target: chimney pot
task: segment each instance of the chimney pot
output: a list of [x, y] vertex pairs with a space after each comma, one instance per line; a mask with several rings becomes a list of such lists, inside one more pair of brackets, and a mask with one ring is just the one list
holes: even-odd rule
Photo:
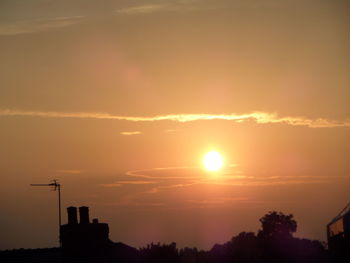
[[69, 225], [73, 224], [77, 224], [78, 223], [77, 216], [77, 208], [72, 206], [67, 208], [68, 218], [68, 223]]
[[83, 207], [79, 207], [80, 220], [80, 224], [87, 224], [91, 223], [89, 221], [89, 208], [85, 206], [81, 206]]

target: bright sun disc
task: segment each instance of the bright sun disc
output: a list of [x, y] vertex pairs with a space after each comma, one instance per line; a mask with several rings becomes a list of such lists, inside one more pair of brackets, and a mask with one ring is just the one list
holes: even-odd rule
[[209, 151], [211, 152], [206, 153], [203, 160], [203, 163], [206, 169], [210, 171], [218, 171], [223, 165], [223, 158], [218, 152], [214, 151]]

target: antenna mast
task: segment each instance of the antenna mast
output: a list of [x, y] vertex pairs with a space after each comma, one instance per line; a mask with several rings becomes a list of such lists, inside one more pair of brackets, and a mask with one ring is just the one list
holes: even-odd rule
[[[51, 181], [53, 182], [49, 184], [32, 184], [29, 186], [48, 186], [52, 187], [52, 191], [58, 191], [58, 214], [59, 220], [58, 218], [59, 226], [58, 231], [60, 236], [61, 217], [61, 185], [57, 179], [55, 179]], [[59, 242], [61, 247], [61, 241], [59, 237]]]

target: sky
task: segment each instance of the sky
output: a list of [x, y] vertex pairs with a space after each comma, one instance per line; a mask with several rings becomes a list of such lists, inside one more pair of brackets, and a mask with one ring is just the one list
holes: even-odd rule
[[[48, 183], [53, 179], [59, 179], [62, 185], [63, 224], [67, 220], [65, 210], [68, 206], [89, 206], [91, 217], [110, 224], [110, 239], [140, 248], [151, 242], [176, 242], [179, 247], [195, 247], [209, 249], [216, 243], [224, 243], [242, 231], [258, 231], [260, 218], [269, 211], [275, 210], [293, 214], [298, 223], [296, 236], [326, 241], [326, 226], [349, 201], [350, 164], [350, 73], [350, 5], [348, 1], [307, 0], [303, 1], [281, 0], [62, 0], [1, 0], [0, 8], [0, 249], [51, 247], [58, 245], [57, 194], [44, 187], [30, 187], [30, 183]], [[201, 163], [204, 153], [216, 149], [224, 158], [224, 167], [216, 173], [206, 171]]]

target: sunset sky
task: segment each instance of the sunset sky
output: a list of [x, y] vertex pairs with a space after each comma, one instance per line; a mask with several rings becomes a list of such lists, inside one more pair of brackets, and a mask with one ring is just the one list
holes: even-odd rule
[[[226, 242], [242, 231], [258, 231], [260, 218], [271, 209], [293, 214], [298, 223], [297, 237], [326, 240], [326, 225], [350, 200], [350, 2], [345, 0], [146, 0], [0, 0], [0, 249], [49, 247], [58, 246], [57, 219], [57, 193], [47, 188], [30, 187], [30, 183], [48, 183], [56, 177], [62, 184], [63, 223], [66, 223], [66, 206], [90, 206], [90, 217], [110, 224], [110, 239], [137, 247], [153, 242], [176, 242], [179, 247], [189, 246], [209, 249], [216, 243]], [[217, 150], [224, 158], [224, 167], [216, 172], [204, 170], [202, 157], [210, 150]]]

